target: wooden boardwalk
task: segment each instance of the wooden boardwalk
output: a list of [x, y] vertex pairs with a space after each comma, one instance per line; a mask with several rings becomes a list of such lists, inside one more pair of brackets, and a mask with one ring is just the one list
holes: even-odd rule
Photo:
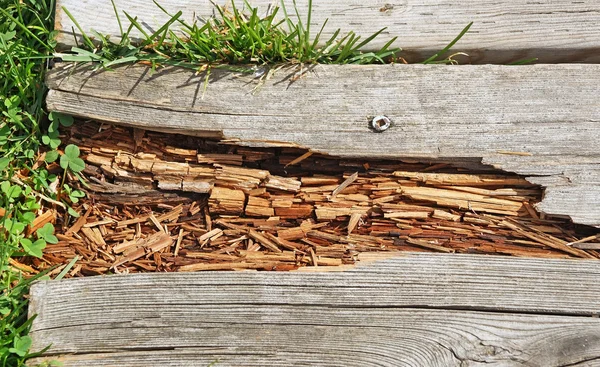
[[[35, 351], [51, 345], [41, 357], [29, 361], [30, 366], [57, 359], [66, 367], [283, 366], [536, 366], [543, 367], [600, 366], [600, 267], [592, 260], [534, 259], [473, 255], [403, 253], [361, 254], [356, 266], [302, 268], [292, 272], [262, 272], [254, 271], [118, 275], [38, 282], [31, 287], [30, 316], [37, 315], [31, 331]], [[441, 66], [410, 65], [289, 67], [281, 69], [263, 83], [252, 75], [213, 69], [206, 92], [202, 91], [205, 75], [166, 67], [152, 74], [146, 66], [121, 67], [111, 72], [93, 72], [87, 67], [59, 64], [48, 74], [48, 109], [84, 118], [144, 129], [218, 138], [249, 147], [297, 147], [339, 157], [368, 157], [489, 166], [521, 175], [546, 189], [537, 209], [543, 213], [568, 217], [577, 223], [600, 227], [600, 103], [598, 97], [600, 64], [569, 64], [514, 66], [489, 65]], [[378, 0], [369, 2], [333, 0], [314, 2], [312, 29], [329, 19], [323, 38], [338, 28], [365, 36], [387, 26], [386, 32], [371, 46], [378, 47], [395, 35], [407, 61], [419, 61], [444, 48], [470, 21], [475, 24], [454, 49], [468, 53], [473, 64], [506, 63], [536, 56], [543, 63], [600, 63], [600, 2], [589, 0], [516, 0], [508, 4], [495, 1]], [[86, 2], [58, 0], [56, 22], [60, 50], [67, 50], [77, 44], [74, 24], [60, 7], [67, 7], [84, 29], [118, 37], [118, 28], [111, 1]], [[169, 18], [149, 0], [114, 0], [118, 10], [138, 17], [146, 29], [154, 30]], [[173, 13], [181, 9], [187, 21], [207, 19], [214, 11], [209, 1], [165, 0], [159, 3]], [[387, 115], [393, 125], [380, 134], [368, 128], [372, 117]], [[266, 13], [274, 1], [254, 0], [250, 2]], [[308, 0], [297, 0], [300, 15], [305, 17]], [[165, 226], [165, 242], [172, 241]]]
[[347, 366], [589, 366], [600, 365], [600, 269], [595, 261], [575, 260], [542, 260], [473, 255], [404, 254], [394, 258], [361, 265], [343, 272], [228, 272], [149, 274], [114, 276], [39, 282], [32, 287], [30, 315], [37, 314], [32, 333], [35, 350], [52, 344], [44, 359], [59, 359], [65, 366], [207, 366], [216, 361], [213, 366], [286, 366], [290, 365]]

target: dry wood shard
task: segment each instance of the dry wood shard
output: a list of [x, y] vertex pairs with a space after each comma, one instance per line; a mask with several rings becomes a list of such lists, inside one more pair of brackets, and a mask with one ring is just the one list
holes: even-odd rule
[[169, 235], [163, 232], [158, 232], [144, 239], [140, 239], [130, 242], [126, 242], [121, 245], [118, 252], [123, 252], [123, 256], [118, 258], [112, 267], [116, 267], [127, 262], [136, 260], [145, 255], [157, 252], [173, 244], [173, 242]]

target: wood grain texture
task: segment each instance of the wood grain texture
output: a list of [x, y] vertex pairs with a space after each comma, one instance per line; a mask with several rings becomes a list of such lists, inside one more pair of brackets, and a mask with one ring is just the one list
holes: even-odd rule
[[289, 365], [352, 366], [545, 366], [596, 365], [600, 357], [600, 319], [586, 316], [599, 313], [600, 270], [594, 261], [548, 260], [522, 259], [472, 255], [405, 254], [399, 257], [360, 266], [345, 272], [284, 273], [266, 272], [234, 272], [159, 274], [99, 277], [36, 283], [31, 290], [30, 315], [38, 314], [33, 325], [34, 350], [53, 343], [44, 358], [58, 358], [66, 366], [198, 366], [220, 360], [215, 366], [285, 366]]
[[[600, 3], [594, 0], [573, 1], [569, 0], [544, 0], [538, 1], [516, 0], [506, 3], [490, 0], [471, 1], [441, 0], [330, 0], [326, 1], [313, 1], [312, 29], [319, 30], [325, 20], [329, 20], [322, 39], [327, 39], [338, 28], [345, 33], [351, 31], [366, 37], [386, 26], [384, 33], [371, 44], [371, 48], [379, 48], [394, 36], [399, 36], [395, 46], [405, 49], [401, 55], [410, 61], [420, 61], [445, 47], [470, 22], [474, 22], [472, 29], [456, 46], [455, 50], [467, 52], [474, 63], [506, 63], [526, 58], [537, 57], [543, 62], [600, 62]], [[116, 38], [120, 33], [110, 0], [58, 0], [57, 5], [56, 29], [61, 30], [57, 40], [63, 49], [75, 45], [74, 24], [60, 7], [65, 5], [86, 32], [93, 30]], [[115, 0], [121, 19], [127, 21], [124, 11], [133, 16], [138, 16], [148, 31], [154, 31], [169, 19], [151, 0]], [[176, 0], [163, 0], [159, 3], [172, 14], [182, 9], [182, 18], [190, 23], [196, 20], [201, 21], [213, 15], [215, 10], [209, 1]], [[251, 0], [250, 4], [265, 13], [272, 7], [281, 3], [277, 0]], [[309, 0], [297, 0], [298, 8], [305, 22]], [[288, 11], [293, 10], [292, 0], [284, 0]], [[218, 0], [219, 5], [229, 4], [230, 0]], [[243, 7], [243, 1], [235, 0], [239, 7]]]
[[[203, 92], [204, 76], [186, 70], [166, 68], [153, 74], [144, 66], [123, 67], [111, 72], [92, 72], [82, 66], [76, 69], [60, 66], [49, 73], [48, 84], [51, 89], [47, 99], [48, 109], [59, 112], [147, 129], [205, 136], [220, 136], [249, 146], [292, 145], [342, 157], [374, 157], [391, 158], [412, 157], [424, 159], [481, 158], [484, 164], [530, 177], [530, 181], [546, 186], [546, 196], [537, 209], [549, 214], [570, 216], [577, 223], [600, 226], [600, 103], [597, 97], [597, 86], [600, 82], [600, 65], [572, 65], [539, 65], [515, 67], [491, 65], [454, 67], [413, 65], [355, 66], [315, 66], [301, 74], [296, 67], [280, 70], [253, 93], [258, 83], [251, 75], [213, 69], [207, 91]], [[383, 114], [392, 119], [394, 125], [382, 134], [369, 129], [370, 117]]]

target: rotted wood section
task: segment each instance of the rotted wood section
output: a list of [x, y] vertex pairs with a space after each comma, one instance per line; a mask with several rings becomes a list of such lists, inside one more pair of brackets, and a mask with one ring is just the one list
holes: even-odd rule
[[[112, 71], [93, 71], [88, 68], [61, 64], [48, 75], [49, 94], [46, 102], [50, 110], [144, 129], [200, 136], [219, 137], [225, 141], [254, 147], [275, 146], [301, 147], [313, 151], [340, 157], [360, 157], [388, 159], [410, 158], [425, 160], [443, 159], [456, 161], [477, 159], [496, 168], [526, 176], [528, 181], [545, 187], [544, 197], [536, 208], [546, 214], [569, 216], [575, 223], [600, 226], [600, 103], [596, 97], [600, 76], [600, 65], [541, 65], [514, 67], [489, 65], [449, 67], [413, 65], [288, 67], [272, 73], [265, 71], [269, 78], [261, 79], [252, 73], [238, 73], [216, 69], [211, 70], [207, 91], [203, 89], [206, 75], [176, 68], [163, 68], [153, 73], [145, 66], [122, 67]], [[386, 115], [393, 123], [388, 130], [378, 134], [370, 128], [369, 120], [378, 115]]]
[[[568, 0], [541, 0], [537, 1], [515, 0], [507, 4], [492, 0], [469, 1], [465, 0], [368, 0], [329, 0], [312, 2], [311, 30], [313, 37], [328, 19], [321, 38], [323, 43], [339, 28], [343, 34], [353, 31], [365, 38], [385, 27], [385, 31], [369, 45], [366, 49], [379, 49], [394, 36], [399, 36], [394, 46], [404, 49], [400, 55], [411, 62], [421, 61], [444, 48], [470, 22], [474, 23], [469, 33], [456, 45], [455, 50], [468, 53], [470, 57], [458, 59], [479, 63], [507, 63], [528, 58], [538, 58], [543, 63], [564, 62], [600, 62], [600, 4], [593, 0], [574, 1]], [[76, 26], [62, 10], [62, 6], [67, 8], [88, 34], [93, 30], [119, 41], [120, 29], [110, 0], [58, 0], [57, 5], [56, 28], [59, 32], [57, 40], [64, 50], [77, 45], [75, 34], [82, 45]], [[150, 35], [171, 18], [150, 1], [142, 0], [114, 0], [125, 29], [128, 25], [124, 12], [136, 17]], [[216, 13], [212, 1], [175, 0], [163, 0], [158, 3], [172, 14], [182, 11], [182, 19], [190, 24], [196, 21], [202, 23]], [[294, 3], [290, 0], [250, 0], [250, 6], [258, 8], [262, 16], [283, 3], [294, 20]], [[296, 0], [302, 22], [306, 22], [309, 0]], [[214, 2], [231, 10], [231, 0], [219, 0]], [[234, 0], [240, 9], [247, 9], [243, 0]], [[134, 29], [132, 35], [139, 36], [139, 32]]]
[[403, 253], [391, 259], [359, 262], [357, 266], [345, 272], [229, 272], [146, 274], [98, 277], [38, 282], [31, 289], [30, 315], [37, 314], [31, 334], [35, 351], [52, 344], [42, 357], [30, 362], [32, 366], [44, 360], [56, 359], [68, 366], [209, 366], [283, 366], [294, 365], [347, 366], [477, 366], [486, 364], [504, 366], [595, 366], [600, 359], [600, 320], [596, 317], [600, 309], [600, 270], [594, 261], [521, 259], [490, 256]]

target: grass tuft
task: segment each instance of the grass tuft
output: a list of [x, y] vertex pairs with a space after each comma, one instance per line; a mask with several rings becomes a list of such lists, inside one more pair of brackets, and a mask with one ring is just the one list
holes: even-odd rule
[[[392, 46], [398, 37], [391, 38], [380, 50], [369, 52], [361, 51], [386, 30], [383, 28], [364, 39], [352, 32], [343, 35], [339, 28], [328, 39], [323, 40], [322, 35], [327, 23], [326, 19], [315, 36], [311, 38], [312, 0], [308, 1], [306, 20], [302, 18], [296, 0], [292, 0], [294, 10], [289, 12], [283, 1], [263, 16], [245, 0], [243, 9], [238, 8], [233, 0], [226, 6], [214, 4], [216, 15], [200, 23], [196, 21], [190, 24], [181, 19], [182, 11], [171, 14], [157, 2], [153, 0], [155, 5], [171, 18], [156, 31], [149, 34], [137, 18], [123, 12], [130, 25], [124, 29], [119, 12], [111, 0], [121, 34], [119, 41], [115, 43], [106, 36], [93, 31], [93, 36], [88, 35], [69, 11], [63, 7], [64, 12], [71, 19], [82, 36], [83, 44], [72, 48], [70, 53], [55, 54], [64, 61], [95, 63], [97, 68], [108, 68], [120, 64], [142, 62], [155, 67], [164, 65], [184, 67], [204, 71], [216, 66], [221, 67], [230, 65], [325, 64], [374, 64], [393, 63], [399, 60], [404, 61], [398, 54], [402, 50]], [[469, 23], [445, 48], [425, 60], [422, 64], [458, 64], [454, 57], [458, 55], [469, 56], [463, 53], [458, 53], [442, 58], [469, 30], [473, 23]], [[130, 33], [135, 28], [142, 36], [142, 40], [133, 40]], [[179, 30], [173, 30], [172, 24], [178, 24]], [[237, 71], [250, 71], [238, 67]], [[281, 19], [277, 20], [279, 13], [283, 13]]]
[[[154, 33], [149, 34], [135, 17], [123, 12], [130, 24], [124, 32], [120, 18], [113, 1], [113, 7], [122, 32], [119, 42], [112, 42], [108, 37], [97, 34], [96, 43], [80, 27], [73, 16], [64, 8], [65, 13], [70, 17], [82, 35], [84, 45], [72, 48], [72, 54], [58, 54], [65, 61], [88, 62], [96, 63], [100, 67], [107, 68], [121, 63], [142, 62], [154, 65], [173, 65], [198, 69], [217, 64], [235, 65], [300, 64], [368, 64], [393, 62], [400, 49], [391, 47], [396, 38], [392, 39], [378, 51], [366, 52], [360, 51], [383, 32], [385, 27], [364, 39], [352, 32], [340, 37], [341, 30], [336, 30], [330, 38], [322, 42], [322, 34], [327, 22], [323, 24], [313, 40], [311, 36], [312, 1], [309, 1], [306, 21], [303, 21], [295, 1], [293, 15], [290, 14], [282, 1], [281, 7], [275, 7], [266, 15], [260, 16], [257, 8], [252, 8], [248, 2], [244, 2], [244, 9], [239, 9], [233, 1], [227, 6], [215, 5], [217, 15], [200, 23], [189, 24], [181, 19], [182, 13], [170, 14], [155, 1], [155, 5], [171, 18]], [[135, 47], [131, 37], [131, 29], [137, 29], [142, 35], [142, 39]], [[184, 36], [176, 34], [171, 26], [176, 23], [180, 26]], [[283, 11], [283, 20], [277, 20], [277, 15]]]

